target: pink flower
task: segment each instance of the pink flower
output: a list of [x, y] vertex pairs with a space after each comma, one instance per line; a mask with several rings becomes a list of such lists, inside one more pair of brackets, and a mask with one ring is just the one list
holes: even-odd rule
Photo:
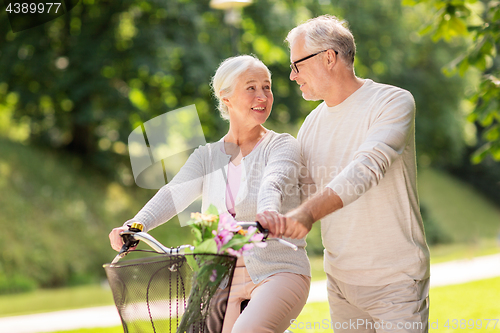
[[217, 277], [217, 271], [214, 269], [213, 268], [212, 274], [209, 279], [211, 282], [215, 282], [215, 281]]
[[264, 237], [265, 236], [261, 233], [257, 233], [257, 234], [252, 235], [250, 239], [250, 242], [254, 243], [258, 243], [262, 242], [262, 241]]
[[221, 247], [225, 245], [232, 239], [234, 234], [231, 232], [227, 230], [219, 230], [217, 233], [214, 229], [212, 232], [215, 237], [214, 238], [215, 241], [217, 245], [217, 252], [220, 253]]
[[237, 222], [231, 215], [226, 213], [222, 213], [221, 215], [220, 213], [219, 220], [218, 231], [223, 230], [221, 229], [227, 230], [233, 232], [238, 232], [241, 228], [237, 223]]
[[228, 254], [238, 257], [240, 257], [243, 251], [241, 250], [243, 249], [241, 249], [237, 251], [231, 248], [227, 248], [226, 251]]
[[254, 234], [250, 237], [249, 242], [256, 246], [260, 248], [264, 248], [268, 245], [267, 244], [266, 242], [263, 242], [264, 236], [264, 234], [260, 233], [258, 233], [256, 228], [254, 227], [249, 227], [248, 230], [249, 233], [253, 233]]

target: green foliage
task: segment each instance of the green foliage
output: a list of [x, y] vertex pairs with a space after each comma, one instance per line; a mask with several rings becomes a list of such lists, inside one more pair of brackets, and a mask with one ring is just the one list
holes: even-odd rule
[[[13, 64], [0, 72], [0, 104], [13, 111], [12, 118], [19, 123], [28, 122], [26, 142], [41, 144], [69, 150], [87, 156], [91, 162], [111, 171], [115, 170], [117, 164], [123, 165], [128, 135], [132, 129], [155, 116], [182, 106], [196, 104], [208, 142], [218, 140], [227, 125], [217, 114], [209, 85], [210, 79], [218, 65], [225, 58], [235, 55], [230, 42], [231, 35], [240, 31], [223, 24], [224, 12], [209, 8], [208, 1], [154, 1], [132, 0], [116, 2], [105, 1], [83, 1], [66, 15], [47, 24], [14, 34], [9, 31], [5, 12], [0, 13], [1, 62]], [[282, 14], [280, 10], [267, 10], [261, 6], [274, 6], [260, 2], [245, 16], [241, 25], [241, 42], [235, 41], [236, 52], [255, 53], [266, 61], [277, 77], [287, 77], [287, 50], [281, 41], [294, 22], [278, 19]], [[286, 122], [291, 118], [296, 120], [299, 111], [291, 106], [299, 104], [300, 96], [290, 96], [292, 81], [277, 79], [277, 95], [273, 119]], [[294, 8], [285, 8], [290, 17]]]
[[33, 291], [37, 288], [37, 284], [34, 280], [19, 274], [14, 273], [9, 276], [2, 274], [0, 276], [0, 294], [5, 294], [25, 292]]
[[469, 157], [475, 149], [472, 146], [463, 157], [463, 160], [459, 167], [448, 167], [446, 169], [450, 174], [467, 182], [474, 186], [477, 190], [488, 197], [492, 202], [498, 206], [500, 206], [500, 166], [494, 159], [488, 156], [483, 159], [480, 164], [474, 164], [470, 163]]
[[382, 1], [355, 1], [341, 0], [336, 2], [337, 8], [331, 12], [338, 14], [347, 20], [356, 40], [357, 47], [355, 67], [357, 75], [404, 88], [411, 92], [415, 98], [417, 111], [416, 118], [416, 142], [418, 155], [427, 157], [433, 164], [446, 165], [459, 161], [465, 145], [463, 137], [463, 117], [460, 103], [464, 88], [464, 81], [456, 77], [450, 78], [441, 73], [440, 68], [453, 59], [456, 48], [442, 43], [435, 45], [430, 39], [419, 36], [416, 32], [423, 23], [423, 12], [419, 9], [402, 7], [399, 1], [386, 0]]
[[[118, 227], [135, 215], [151, 195], [152, 191], [133, 191], [113, 182], [108, 181], [97, 172], [86, 166], [80, 159], [69, 156], [58, 156], [48, 150], [38, 150], [9, 142], [2, 139], [0, 143], [0, 204], [2, 211], [0, 222], [2, 226], [3, 240], [0, 246], [0, 293], [8, 293], [31, 290], [35, 287], [51, 287], [96, 282], [105, 275], [101, 265], [111, 260], [116, 253], [109, 246], [108, 234], [113, 227]], [[158, 228], [152, 234], [167, 245], [176, 246], [190, 238], [188, 230], [181, 230], [179, 224], [174, 222], [167, 228]]]
[[450, 75], [458, 72], [463, 76], [471, 66], [483, 73], [480, 85], [470, 97], [470, 101], [475, 105], [475, 109], [468, 117], [469, 121], [476, 122], [485, 129], [482, 136], [485, 142], [472, 157], [472, 163], [479, 163], [487, 156], [492, 156], [496, 161], [500, 160], [500, 106], [498, 96], [500, 96], [500, 65], [498, 54], [500, 47], [500, 7], [497, 0], [456, 0], [452, 1], [446, 0], [418, 0], [408, 4], [427, 3], [428, 12], [432, 14], [433, 18], [426, 28], [422, 30], [422, 34], [431, 33], [434, 41], [443, 39], [449, 42], [456, 37], [460, 37], [470, 42], [470, 47], [444, 69]]
[[437, 70], [449, 59], [449, 47], [442, 45], [436, 48], [413, 32], [421, 24], [420, 13], [401, 8], [399, 0], [368, 1], [306, 2], [259, 0], [243, 10], [241, 22], [233, 26], [225, 22], [225, 13], [208, 7], [208, 0], [158, 1], [128, 0], [119, 2], [86, 0], [81, 2], [66, 15], [43, 25], [17, 33], [10, 32], [5, 12], [0, 12], [0, 28], [1, 62], [12, 64], [0, 72], [0, 119], [9, 125], [0, 126], [0, 133], [27, 143], [65, 149], [85, 156], [90, 163], [119, 176], [121, 183], [130, 184], [131, 178], [127, 158], [127, 138], [130, 131], [149, 119], [179, 107], [196, 104], [208, 142], [218, 140], [228, 127], [218, 115], [208, 82], [221, 60], [239, 53], [254, 53], [268, 65], [273, 74], [274, 108], [267, 125], [274, 130], [295, 133], [305, 117], [318, 103], [303, 100], [297, 85], [289, 80], [289, 51], [283, 41], [289, 30], [304, 20], [321, 14], [330, 13], [348, 20], [357, 40], [358, 50], [356, 69], [359, 76], [401, 86], [414, 94], [418, 105], [417, 132], [418, 151], [438, 162], [455, 160], [463, 145], [458, 100], [463, 88], [458, 80], [443, 77]]

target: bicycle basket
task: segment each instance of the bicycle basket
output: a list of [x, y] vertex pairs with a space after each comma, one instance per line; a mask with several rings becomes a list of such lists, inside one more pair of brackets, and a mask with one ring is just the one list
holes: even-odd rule
[[122, 261], [117, 263], [104, 265], [115, 303], [119, 313], [125, 333], [153, 333], [180, 332], [198, 333], [202, 332], [213, 333], [221, 333], [232, 278], [236, 261], [236, 257], [226, 255], [208, 254], [183, 254], [181, 255], [157, 255], [152, 257]]

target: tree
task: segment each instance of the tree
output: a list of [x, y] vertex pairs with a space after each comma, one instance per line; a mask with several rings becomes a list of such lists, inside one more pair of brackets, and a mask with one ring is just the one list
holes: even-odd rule
[[435, 44], [428, 38], [419, 36], [416, 32], [423, 23], [421, 10], [402, 6], [400, 0], [360, 1], [339, 0], [333, 5], [319, 5], [315, 13], [331, 13], [347, 20], [356, 40], [357, 50], [355, 64], [356, 74], [361, 77], [370, 78], [382, 83], [392, 84], [408, 90], [414, 95], [417, 107], [416, 120], [416, 143], [419, 160], [424, 163], [432, 163], [436, 165], [449, 165], [459, 161], [465, 147], [462, 114], [460, 103], [464, 88], [464, 80], [456, 77], [446, 77], [439, 69], [450, 61], [456, 52], [456, 47], [441, 43]]
[[234, 28], [238, 35], [236, 46], [231, 44], [231, 28], [223, 22], [224, 12], [209, 8], [207, 0], [148, 1], [142, 0], [111, 1], [84, 0], [67, 14], [43, 25], [17, 33], [10, 32], [5, 11], [0, 12], [0, 59], [5, 68], [0, 73], [0, 118], [9, 108], [13, 118], [27, 129], [29, 144], [41, 144], [77, 153], [102, 168], [129, 174], [126, 142], [130, 131], [149, 119], [179, 107], [196, 104], [208, 141], [218, 140], [228, 126], [218, 116], [208, 83], [220, 61], [234, 54], [234, 47], [240, 53], [253, 53], [263, 60], [272, 70], [275, 101], [269, 124], [273, 129], [293, 132], [317, 103], [303, 101], [296, 84], [289, 80], [289, 51], [283, 40], [290, 29], [306, 19], [326, 13], [331, 13], [348, 19], [358, 43], [358, 54], [355, 66], [359, 75], [406, 88], [414, 94], [418, 104], [417, 127], [418, 152], [436, 162], [454, 160], [459, 155], [463, 145], [461, 125], [456, 116], [461, 85], [457, 80], [447, 78], [435, 72], [447, 58], [450, 47], [441, 44], [431, 48], [428, 42], [410, 33], [417, 23], [417, 15], [401, 8], [399, 0], [363, 1], [311, 2], [260, 0], [243, 10], [241, 23]]
[[[209, 44], [211, 40], [224, 39], [224, 35], [217, 32], [217, 16], [209, 10], [208, 4], [198, 4], [193, 1], [175, 2], [145, 1], [100, 1], [86, 0], [67, 14], [42, 26], [16, 33], [8, 32], [0, 35], [2, 47], [2, 62], [13, 64], [1, 70], [0, 79], [8, 88], [8, 93], [14, 93], [18, 96], [14, 114], [17, 119], [29, 118], [30, 127], [30, 142], [64, 148], [98, 162], [113, 156], [126, 154], [126, 139], [131, 130], [142, 122], [176, 107], [196, 103], [201, 114], [208, 125], [214, 123], [207, 106], [210, 96], [208, 84], [211, 73], [227, 48], [219, 41], [220, 48], [214, 49]], [[214, 126], [208, 126], [208, 136], [213, 136], [223, 124], [215, 122]], [[6, 30], [6, 20], [2, 20], [2, 31]]]
[[500, 60], [498, 56], [500, 45], [500, 7], [498, 1], [488, 0], [404, 0], [403, 2], [408, 5], [424, 4], [433, 19], [421, 33], [431, 33], [435, 42], [441, 39], [449, 41], [457, 37], [463, 38], [470, 42], [470, 47], [452, 62], [445, 70], [450, 75], [458, 72], [463, 76], [471, 66], [482, 73], [481, 81], [476, 91], [470, 96], [470, 100], [475, 106], [474, 111], [469, 115], [468, 120], [477, 124], [482, 134], [483, 144], [473, 155], [472, 162], [478, 163], [490, 154], [495, 160], [500, 160]]

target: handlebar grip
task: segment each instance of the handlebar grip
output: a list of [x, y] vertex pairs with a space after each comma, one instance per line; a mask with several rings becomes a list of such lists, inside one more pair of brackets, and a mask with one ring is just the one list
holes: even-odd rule
[[[122, 237], [124, 243], [122, 247], [119, 252], [119, 255], [128, 251], [129, 249], [138, 245], [139, 241], [134, 238], [133, 234], [127, 233], [123, 233], [119, 235]], [[128, 232], [141, 232], [143, 229], [143, 225], [139, 223], [133, 223], [129, 228]]]
[[241, 226], [243, 229], [247, 229], [252, 226], [252, 227], [256, 227], [259, 232], [263, 234], [264, 234], [264, 239], [267, 239], [269, 232], [267, 229], [263, 228], [261, 224], [259, 222], [255, 221], [256, 222], [237, 222], [237, 224]]

